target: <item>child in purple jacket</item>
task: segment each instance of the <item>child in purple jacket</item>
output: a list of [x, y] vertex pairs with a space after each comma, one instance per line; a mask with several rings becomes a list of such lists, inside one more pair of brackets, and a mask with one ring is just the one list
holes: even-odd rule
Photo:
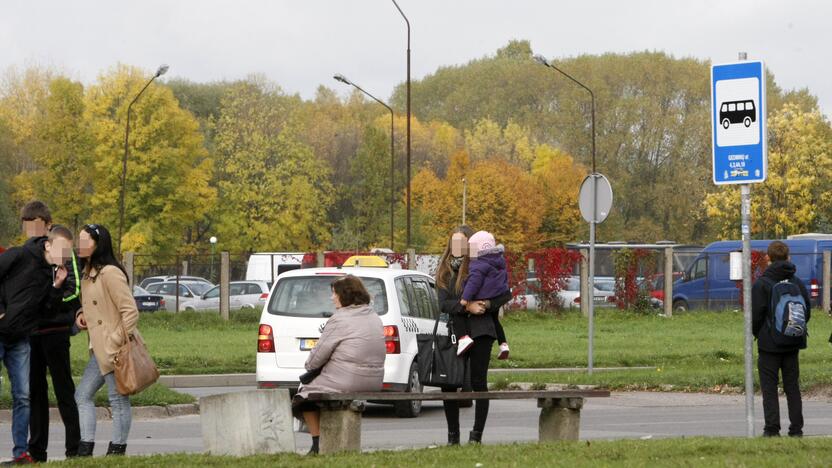
[[[503, 328], [499, 321], [499, 308], [511, 300], [512, 296], [508, 285], [508, 277], [506, 261], [504, 255], [504, 247], [496, 243], [493, 235], [485, 231], [479, 231], [469, 238], [469, 253], [471, 258], [467, 277], [460, 302], [463, 306], [473, 301], [490, 301], [489, 313], [494, 323], [497, 339], [500, 344], [500, 352], [497, 359], [508, 359], [509, 349]], [[466, 314], [458, 317], [454, 323], [455, 333], [461, 337], [458, 341], [458, 355], [465, 353], [474, 342], [470, 335], [470, 329]]]

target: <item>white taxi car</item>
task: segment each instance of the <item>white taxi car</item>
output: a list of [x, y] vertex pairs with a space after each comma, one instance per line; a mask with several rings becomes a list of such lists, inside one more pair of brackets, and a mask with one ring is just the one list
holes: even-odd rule
[[[256, 366], [256, 377], [258, 388], [285, 388], [296, 390], [299, 384], [299, 376], [305, 372], [304, 365], [311, 350], [316, 344], [327, 320], [335, 311], [331, 298], [330, 284], [338, 277], [349, 274], [360, 277], [371, 297], [371, 304], [382, 320], [387, 349], [383, 387], [383, 391], [422, 392], [416, 362], [417, 354], [417, 334], [433, 334], [435, 321], [440, 312], [433, 278], [419, 271], [377, 267], [344, 267], [299, 269], [280, 274], [273, 286], [268, 303], [262, 313], [259, 326]], [[396, 414], [401, 417], [415, 417], [421, 412], [421, 401], [404, 401], [394, 403]], [[444, 322], [439, 324], [439, 333], [448, 333]]]

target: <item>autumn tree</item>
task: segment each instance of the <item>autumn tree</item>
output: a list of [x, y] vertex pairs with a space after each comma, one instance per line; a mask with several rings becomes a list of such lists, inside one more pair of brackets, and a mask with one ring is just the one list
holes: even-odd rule
[[311, 148], [300, 141], [291, 116], [294, 100], [285, 96], [277, 89], [266, 89], [257, 83], [245, 82], [237, 85], [223, 98], [216, 136], [219, 202], [215, 216], [218, 235], [224, 248], [235, 250], [309, 250], [325, 244], [329, 241], [330, 229], [326, 214], [332, 200], [332, 186], [329, 180], [330, 172], [324, 163], [316, 158]]
[[[758, 238], [784, 238], [788, 235], [829, 229], [832, 217], [832, 181], [828, 178], [832, 170], [832, 129], [829, 122], [817, 108], [810, 111], [803, 111], [798, 104], [787, 103], [768, 119], [768, 169], [766, 182], [752, 186], [752, 234]], [[707, 197], [704, 204], [718, 234], [724, 238], [739, 238], [740, 196], [738, 188], [734, 186], [724, 186]]]
[[[193, 116], [180, 108], [170, 89], [159, 85], [151, 85], [132, 108], [129, 154], [125, 202], [125, 227], [122, 250], [133, 250], [148, 254], [173, 253], [181, 250], [187, 229], [205, 216], [215, 203], [215, 190], [209, 186], [213, 167], [203, 146], [203, 137]], [[86, 93], [85, 112], [95, 143], [93, 154], [92, 177], [93, 193], [90, 199], [91, 221], [107, 224], [115, 238], [117, 232], [121, 173], [127, 105], [147, 81], [147, 74], [135, 68], [119, 66], [101, 77]]]

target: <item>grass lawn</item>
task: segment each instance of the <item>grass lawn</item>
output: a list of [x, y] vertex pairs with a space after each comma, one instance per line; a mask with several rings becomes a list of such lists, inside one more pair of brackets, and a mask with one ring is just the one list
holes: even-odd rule
[[[548, 382], [603, 385], [613, 389], [659, 389], [672, 384], [676, 390], [715, 390], [720, 386], [743, 387], [743, 315], [737, 312], [690, 312], [666, 318], [655, 315], [640, 315], [614, 310], [603, 310], [595, 317], [595, 367], [652, 366], [651, 370], [594, 373], [591, 377], [585, 373], [572, 373], [490, 374], [493, 382], [507, 381]], [[585, 367], [587, 362], [588, 328], [586, 319], [579, 313], [570, 313], [554, 316], [550, 314], [524, 312], [507, 316], [503, 322], [511, 348], [511, 359], [507, 361], [492, 361], [492, 367]], [[832, 330], [832, 321], [824, 314], [817, 314], [810, 322], [809, 348], [800, 353], [801, 381], [804, 389], [831, 384], [832, 347], [827, 341]]]
[[695, 438], [682, 439], [606, 441], [474, 446], [398, 451], [380, 451], [369, 453], [304, 457], [292, 454], [238, 458], [197, 455], [164, 455], [148, 457], [103, 457], [63, 462], [60, 466], [77, 467], [153, 467], [162, 466], [193, 467], [220, 466], [249, 467], [273, 466], [278, 467], [386, 467], [390, 466], [441, 467], [507, 466], [513, 467], [562, 466], [609, 466], [632, 467], [655, 466], [699, 466], [703, 467], [730, 466], [778, 467], [786, 466], [825, 467], [832, 463], [832, 444], [828, 438], [798, 439], [721, 439]]
[[[595, 367], [652, 366], [649, 370], [602, 372], [589, 376], [584, 372], [562, 373], [534, 372], [530, 373], [490, 374], [491, 381], [503, 386], [512, 382], [595, 384], [618, 390], [665, 389], [671, 384], [674, 390], [695, 391], [732, 391], [743, 386], [743, 322], [741, 312], [691, 312], [666, 318], [655, 315], [642, 315], [614, 310], [600, 310], [596, 316], [595, 337]], [[227, 323], [215, 313], [141, 314], [140, 327], [162, 374], [248, 373], [255, 372], [255, 349], [259, 312], [236, 312]], [[511, 359], [507, 361], [492, 360], [492, 367], [515, 368], [585, 367], [587, 355], [587, 320], [578, 312], [558, 314], [530, 312], [511, 313], [502, 320], [511, 346]], [[801, 354], [801, 380], [804, 391], [832, 385], [832, 348], [827, 341], [832, 329], [832, 321], [824, 314], [817, 314], [810, 323], [810, 347]], [[133, 398], [135, 404], [159, 404], [189, 402], [191, 398], [158, 386]], [[75, 373], [80, 374], [87, 361], [87, 336], [83, 332], [72, 339], [72, 362]], [[3, 385], [0, 395], [0, 406], [8, 408], [8, 385]]]

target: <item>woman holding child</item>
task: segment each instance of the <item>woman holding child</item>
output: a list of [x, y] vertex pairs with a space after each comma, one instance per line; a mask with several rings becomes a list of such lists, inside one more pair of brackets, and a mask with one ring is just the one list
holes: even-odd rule
[[[441, 258], [436, 276], [437, 291], [441, 311], [450, 317], [455, 335], [460, 338], [458, 345], [459, 353], [466, 357], [473, 391], [487, 392], [487, 374], [494, 341], [500, 339], [500, 360], [508, 357], [509, 349], [498, 316], [498, 310], [512, 298], [508, 287], [502, 246], [495, 245], [493, 236], [485, 231], [475, 233], [469, 226], [461, 226], [455, 229]], [[448, 445], [460, 444], [459, 401], [448, 400], [443, 402], [448, 429]], [[469, 435], [469, 442], [480, 444], [489, 408], [489, 400], [476, 400], [474, 428]], [[442, 388], [447, 392], [455, 392], [457, 388]]]

